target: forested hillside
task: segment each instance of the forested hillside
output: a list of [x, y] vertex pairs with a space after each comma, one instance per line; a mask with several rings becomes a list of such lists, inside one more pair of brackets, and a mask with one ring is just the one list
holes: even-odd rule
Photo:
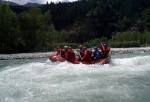
[[56, 4], [51, 2], [39, 7], [33, 7], [35, 8], [20, 6], [9, 6], [5, 4], [0, 4], [0, 53], [10, 53], [23, 52], [44, 51], [48, 51], [52, 50], [55, 46], [59, 45], [63, 46], [65, 44], [72, 46], [74, 48], [81, 44], [87, 45], [87, 46], [91, 47], [95, 45], [99, 45], [99, 42], [104, 41], [108, 43], [112, 47], [137, 47], [141, 46], [150, 45], [150, 0], [78, 0], [80, 1], [63, 3], [60, 2]]

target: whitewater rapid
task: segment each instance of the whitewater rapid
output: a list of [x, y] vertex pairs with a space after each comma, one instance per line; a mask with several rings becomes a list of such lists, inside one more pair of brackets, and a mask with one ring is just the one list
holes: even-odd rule
[[82, 64], [74, 65], [70, 63], [66, 62], [60, 63], [52, 63], [46, 58], [33, 59], [11, 60], [0, 60], [0, 102], [149, 102], [150, 86], [150, 53], [130, 53], [128, 54], [118, 54], [112, 55], [112, 59], [109, 64], [101, 65], [97, 64], [93, 65], [86, 65]]

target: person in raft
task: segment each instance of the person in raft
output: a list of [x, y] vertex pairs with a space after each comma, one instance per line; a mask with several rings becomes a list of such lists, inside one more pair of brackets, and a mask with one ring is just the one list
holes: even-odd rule
[[95, 46], [94, 49], [93, 55], [94, 53], [93, 59], [97, 61], [98, 60], [102, 57], [100, 51], [99, 51], [97, 46]]
[[80, 59], [83, 61], [92, 61], [91, 53], [92, 52], [88, 50], [86, 46], [83, 47], [84, 52], [84, 56]]
[[[79, 45], [79, 50], [76, 51], [79, 52], [80, 55], [78, 56], [83, 57], [84, 55], [84, 50], [82, 45]], [[80, 57], [79, 60], [81, 60]]]
[[57, 55], [63, 58], [65, 58], [65, 54], [68, 50], [68, 46], [64, 46], [64, 49], [61, 49], [60, 46], [57, 46], [56, 51], [57, 51], [56, 54]]
[[104, 42], [103, 41], [100, 45], [100, 47], [101, 51], [100, 51], [104, 58], [107, 58], [109, 54], [110, 50], [110, 49], [106, 43]]
[[108, 47], [108, 46], [105, 42], [104, 46], [107, 57], [108, 56], [110, 51], [110, 47]]
[[57, 46], [54, 50], [56, 51], [56, 55], [59, 56], [61, 56], [61, 50], [62, 50], [60, 46]]
[[70, 61], [68, 62], [74, 63], [75, 61], [75, 54], [71, 47], [69, 47], [67, 52], [65, 54], [65, 60]]

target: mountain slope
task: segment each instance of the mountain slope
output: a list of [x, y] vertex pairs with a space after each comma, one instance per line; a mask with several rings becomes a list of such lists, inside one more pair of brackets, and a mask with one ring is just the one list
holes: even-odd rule
[[41, 6], [43, 4], [33, 3], [28, 3], [23, 6], [30, 7], [34, 7]]
[[7, 1], [0, 1], [0, 3], [5, 3], [11, 6], [19, 6], [19, 4], [13, 2]]

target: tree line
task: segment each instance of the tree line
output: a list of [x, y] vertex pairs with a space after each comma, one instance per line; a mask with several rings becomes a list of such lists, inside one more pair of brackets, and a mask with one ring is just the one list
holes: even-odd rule
[[105, 41], [112, 47], [135, 47], [146, 46], [150, 45], [150, 0], [100, 0], [80, 0], [75, 2], [66, 2], [64, 3], [60, 2], [56, 4], [52, 2], [48, 3], [48, 1], [45, 5], [38, 7], [31, 7], [33, 8], [18, 6], [10, 6], [6, 4], [0, 4], [0, 53], [8, 53], [27, 52], [44, 51], [48, 51], [53, 50], [54, 47], [58, 45], [62, 46], [66, 44], [72, 46], [73, 48], [77, 48], [79, 44], [83, 44], [91, 47], [97, 45], [101, 42]]

